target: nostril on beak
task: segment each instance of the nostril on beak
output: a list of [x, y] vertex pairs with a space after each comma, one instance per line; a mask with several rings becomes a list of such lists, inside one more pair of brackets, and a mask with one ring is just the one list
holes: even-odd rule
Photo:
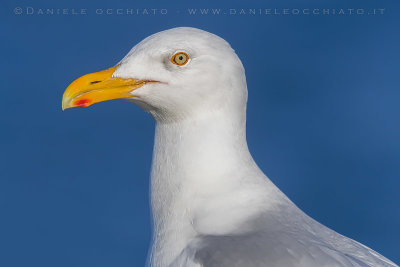
[[102, 81], [94, 81], [90, 82], [90, 84], [95, 84], [100, 82]]

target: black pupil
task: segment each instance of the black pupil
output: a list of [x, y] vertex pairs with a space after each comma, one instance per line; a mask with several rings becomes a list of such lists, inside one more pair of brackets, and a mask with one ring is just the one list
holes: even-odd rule
[[179, 60], [183, 60], [183, 56], [179, 56]]

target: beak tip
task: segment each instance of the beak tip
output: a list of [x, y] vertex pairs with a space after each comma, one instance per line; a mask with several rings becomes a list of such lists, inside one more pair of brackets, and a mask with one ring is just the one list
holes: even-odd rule
[[70, 100], [69, 102], [66, 98], [63, 98], [62, 101], [62, 111], [66, 111], [65, 110], [72, 107], [70, 104]]

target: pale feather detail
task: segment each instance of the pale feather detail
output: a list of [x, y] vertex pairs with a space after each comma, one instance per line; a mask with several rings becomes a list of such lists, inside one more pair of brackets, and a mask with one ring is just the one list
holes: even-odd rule
[[[351, 239], [347, 238], [320, 224], [302, 212], [269, 180], [257, 166], [248, 150], [246, 139], [246, 113], [247, 91], [244, 69], [239, 59], [226, 41], [215, 35], [193, 28], [176, 28], [150, 36], [133, 48], [121, 62], [114, 75], [118, 77], [157, 80], [163, 83], [147, 85], [132, 92], [132, 101], [138, 104], [151, 114], [157, 120], [151, 178], [151, 199], [154, 228], [153, 239], [148, 265], [155, 267], [211, 267], [238, 266], [249, 267], [256, 266], [279, 267], [302, 266], [307, 267], [338, 266], [398, 266], [376, 252]], [[192, 60], [184, 67], [175, 66], [168, 60], [177, 51], [185, 51]]]

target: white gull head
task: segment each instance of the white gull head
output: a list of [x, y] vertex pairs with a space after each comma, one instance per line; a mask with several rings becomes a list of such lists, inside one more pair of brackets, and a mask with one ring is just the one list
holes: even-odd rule
[[[201, 116], [205, 113], [225, 109], [231, 112], [238, 111], [243, 112], [247, 99], [247, 91], [243, 66], [234, 51], [226, 41], [216, 35], [194, 28], [176, 28], [153, 34], [136, 45], [120, 63], [113, 76], [118, 77], [157, 81], [161, 82], [147, 85], [132, 91], [133, 101], [140, 105], [157, 119], [170, 121], [183, 119], [193, 116]], [[181, 53], [188, 61], [181, 65], [177, 64], [171, 59], [176, 55]]]

